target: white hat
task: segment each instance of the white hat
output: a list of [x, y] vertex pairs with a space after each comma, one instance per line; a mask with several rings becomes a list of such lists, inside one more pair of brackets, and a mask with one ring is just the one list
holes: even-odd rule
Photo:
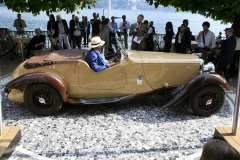
[[89, 44], [90, 49], [91, 48], [95, 48], [99, 46], [101, 46], [105, 44], [105, 41], [102, 41], [100, 37], [98, 36], [92, 38], [90, 43]]

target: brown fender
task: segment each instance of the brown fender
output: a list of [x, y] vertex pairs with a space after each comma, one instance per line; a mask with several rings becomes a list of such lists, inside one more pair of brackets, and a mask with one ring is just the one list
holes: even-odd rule
[[221, 76], [217, 74], [208, 73], [204, 73], [196, 77], [191, 81], [183, 87], [173, 93], [172, 94], [172, 98], [162, 107], [165, 108], [170, 107], [175, 105], [181, 102], [193, 94], [199, 89], [206, 86], [211, 85], [219, 85], [225, 88], [230, 91], [231, 90], [226, 80]]
[[24, 91], [25, 88], [34, 83], [45, 83], [50, 85], [56, 89], [60, 94], [64, 102], [67, 102], [68, 96], [67, 92], [67, 88], [63, 82], [57, 77], [49, 73], [44, 73], [38, 72], [40, 73], [31, 73], [23, 75], [15, 79], [6, 85], [5, 89], [8, 93], [10, 89], [17, 89], [21, 91]]

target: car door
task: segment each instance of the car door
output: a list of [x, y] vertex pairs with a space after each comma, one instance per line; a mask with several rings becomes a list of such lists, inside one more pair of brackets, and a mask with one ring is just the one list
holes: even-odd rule
[[94, 72], [85, 61], [83, 61], [79, 63], [79, 79], [80, 87], [87, 89], [98, 90], [111, 90], [118, 89], [124, 87], [127, 81], [127, 74], [122, 64], [118, 64], [112, 67], [98, 72]]

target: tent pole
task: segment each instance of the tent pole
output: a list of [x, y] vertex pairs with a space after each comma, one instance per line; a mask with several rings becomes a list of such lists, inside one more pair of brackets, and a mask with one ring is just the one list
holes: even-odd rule
[[111, 0], [108, 0], [108, 17], [110, 20], [111, 16]]

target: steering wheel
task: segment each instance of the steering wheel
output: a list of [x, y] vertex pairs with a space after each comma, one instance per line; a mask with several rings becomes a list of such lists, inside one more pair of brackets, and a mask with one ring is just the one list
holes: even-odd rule
[[115, 56], [113, 60], [114, 63], [115, 61], [115, 64], [118, 64], [120, 61], [121, 60], [117, 58], [119, 57]]

